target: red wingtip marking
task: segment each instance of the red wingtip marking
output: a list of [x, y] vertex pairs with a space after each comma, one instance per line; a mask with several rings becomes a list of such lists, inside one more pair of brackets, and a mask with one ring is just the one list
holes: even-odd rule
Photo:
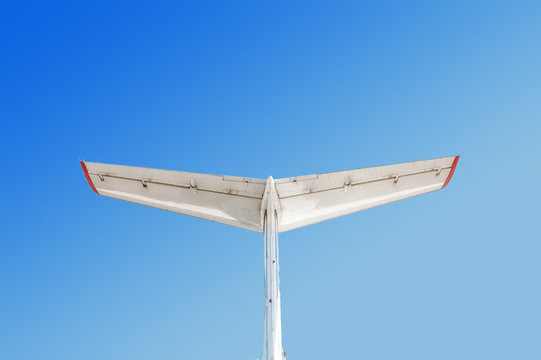
[[451, 179], [453, 175], [459, 159], [460, 155], [456, 156], [452, 164], [452, 166], [449, 174], [441, 189], [445, 188], [447, 186]]
[[99, 194], [92, 181], [90, 177], [86, 166], [84, 162], [83, 161], [79, 161], [81, 165], [87, 181], [90, 186], [95, 193], [99, 195]]

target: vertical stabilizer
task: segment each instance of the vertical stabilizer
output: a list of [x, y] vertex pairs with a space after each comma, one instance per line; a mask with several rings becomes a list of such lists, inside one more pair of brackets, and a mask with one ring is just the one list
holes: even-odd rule
[[264, 195], [262, 207], [262, 213], [264, 220], [264, 241], [265, 263], [265, 323], [264, 348], [262, 360], [280, 360], [285, 359], [284, 352], [282, 348], [281, 311], [281, 304], [279, 286], [279, 262], [278, 239], [278, 224], [279, 204], [276, 190], [273, 178], [269, 176]]

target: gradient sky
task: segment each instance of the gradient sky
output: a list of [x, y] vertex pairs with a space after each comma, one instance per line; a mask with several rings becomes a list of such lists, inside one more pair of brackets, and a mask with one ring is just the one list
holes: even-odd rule
[[284, 346], [290, 359], [430, 359], [541, 359], [541, 238], [540, 233], [541, 123], [541, 5], [538, 1], [478, 2], [302, 2], [142, 2], [138, 1], [46, 2], [5, 2], [0, 13], [0, 94], [2, 177], [0, 261], [0, 358], [52, 360], [185, 359], [255, 360], [261, 356], [263, 341], [263, 246], [261, 234], [94, 195], [84, 178], [78, 160], [251, 177], [283, 177], [356, 168], [460, 154], [460, 161], [450, 186], [441, 191], [281, 234], [280, 243]]

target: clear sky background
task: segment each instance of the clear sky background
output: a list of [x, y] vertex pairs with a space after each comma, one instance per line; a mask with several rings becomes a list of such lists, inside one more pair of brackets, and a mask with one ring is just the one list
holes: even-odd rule
[[238, 2], [30, 2], [4, 3], [0, 15], [0, 108], [1, 124], [0, 359], [72, 360], [205, 359], [253, 360], [260, 357], [263, 344], [263, 244], [261, 234], [94, 195], [87, 184], [78, 160], [240, 176], [278, 178], [461, 154], [454, 178], [445, 190], [281, 234], [280, 240], [284, 346], [290, 359], [492, 359], [541, 359], [541, 278], [540, 193], [541, 169], [541, 6], [538, 1], [442, 2]]

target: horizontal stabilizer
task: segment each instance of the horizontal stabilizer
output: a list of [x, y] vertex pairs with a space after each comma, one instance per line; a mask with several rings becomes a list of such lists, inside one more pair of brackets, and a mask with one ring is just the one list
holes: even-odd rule
[[441, 189], [445, 187], [451, 178], [458, 161], [459, 156], [441, 158], [336, 172], [280, 179], [275, 180], [280, 206], [281, 213], [279, 217], [279, 231], [286, 231], [374, 207]]
[[460, 156], [442, 158], [329, 173], [294, 177], [267, 181], [260, 179], [213, 175], [88, 162], [80, 162], [88, 182], [97, 194], [184, 214], [255, 231], [262, 232], [268, 196], [273, 196], [278, 222], [278, 230], [282, 232], [385, 204], [444, 188], [451, 178]]
[[81, 166], [90, 185], [95, 192], [101, 195], [205, 219], [251, 230], [261, 232], [262, 228], [260, 212], [261, 202], [266, 184], [266, 180], [238, 177], [213, 175], [136, 167], [88, 162], [81, 162]]

